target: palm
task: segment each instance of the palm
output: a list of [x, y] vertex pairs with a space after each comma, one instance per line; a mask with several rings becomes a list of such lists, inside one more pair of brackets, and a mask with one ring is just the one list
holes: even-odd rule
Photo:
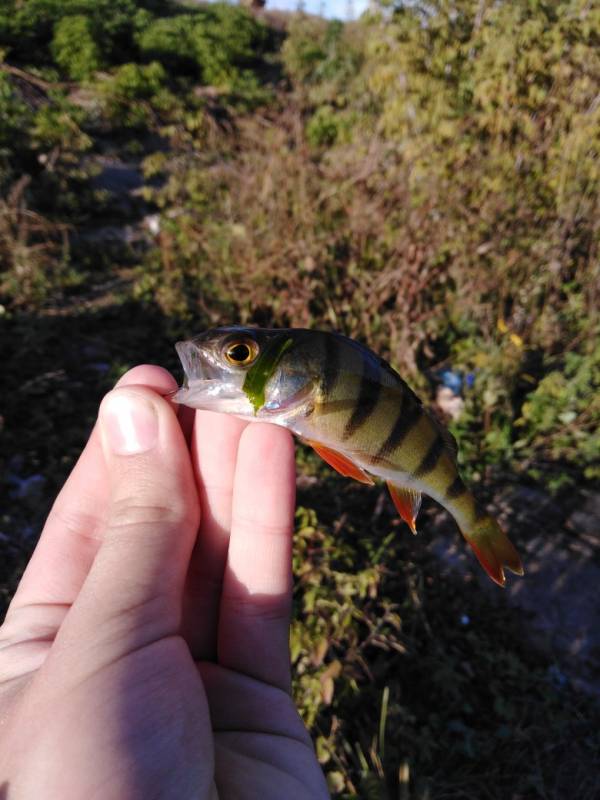
[[[215, 665], [200, 665], [207, 689], [214, 730], [216, 783], [219, 788], [219, 796], [226, 798], [247, 797], [278, 800], [283, 797], [293, 799], [318, 797], [323, 780], [316, 766], [313, 748], [289, 695], [273, 687], [269, 687]], [[243, 703], [231, 703], [232, 696], [245, 699]]]

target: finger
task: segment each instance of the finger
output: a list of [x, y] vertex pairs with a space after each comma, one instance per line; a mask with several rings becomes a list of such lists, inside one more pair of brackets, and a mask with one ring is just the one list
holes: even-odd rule
[[235, 475], [231, 534], [224, 577], [218, 633], [218, 656], [220, 664], [289, 691], [290, 683], [289, 645], [289, 620], [291, 605], [291, 549], [295, 495], [295, 468], [293, 444], [290, 433], [273, 425], [254, 424], [242, 432]]
[[[52, 507], [38, 543], [21, 580], [11, 606], [11, 613], [25, 605], [50, 604], [69, 606], [75, 599], [88, 573], [99, 546], [108, 498], [108, 475], [96, 424], [79, 459]], [[174, 389], [176, 384], [171, 374], [159, 366], [141, 365], [132, 369], [119, 380], [116, 386], [145, 385], [160, 394], [166, 394]]]
[[190, 444], [194, 425], [195, 415], [196, 413], [194, 409], [180, 404], [177, 408], [177, 414], [179, 422], [183, 432], [186, 443]]
[[181, 600], [188, 563], [199, 523], [199, 508], [189, 455], [176, 414], [167, 401], [150, 390], [139, 386], [115, 389], [105, 397], [100, 407], [99, 420], [102, 448], [108, 471], [109, 497], [102, 543], [83, 586], [55, 641], [59, 651], [65, 644], [80, 649], [86, 641], [104, 653], [102, 657], [111, 660], [154, 641], [178, 633], [181, 617]]
[[193, 656], [198, 660], [210, 660], [216, 657], [219, 606], [231, 524], [231, 509], [235, 469], [239, 439], [247, 423], [231, 416], [200, 410], [196, 415], [191, 444], [191, 450], [202, 513], [200, 530], [190, 563], [185, 594], [183, 631]]

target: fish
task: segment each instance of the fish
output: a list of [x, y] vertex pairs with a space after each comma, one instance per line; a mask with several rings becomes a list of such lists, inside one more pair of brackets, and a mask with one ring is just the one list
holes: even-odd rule
[[228, 413], [250, 421], [263, 421], [283, 426], [316, 451], [323, 460], [342, 475], [372, 486], [378, 478], [386, 483], [396, 510], [414, 534], [423, 493], [434, 499], [449, 512], [486, 573], [499, 586], [506, 585], [505, 568], [518, 575], [524, 574], [519, 554], [497, 522], [479, 505], [458, 472], [456, 440], [391, 366], [364, 345], [338, 333], [296, 328], [276, 329], [230, 326], [211, 329], [175, 345], [184, 373], [183, 383], [171, 399], [192, 408]]

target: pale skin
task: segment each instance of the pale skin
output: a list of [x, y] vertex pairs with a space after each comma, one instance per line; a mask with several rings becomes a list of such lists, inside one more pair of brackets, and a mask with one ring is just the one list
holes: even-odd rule
[[173, 377], [159, 367], [143, 366], [132, 369], [103, 401], [97, 423], [78, 462], [57, 499], [0, 630], [0, 800], [134, 800], [138, 799], [318, 800], [329, 796], [309, 737], [290, 696], [289, 621], [291, 602], [291, 540], [295, 494], [293, 444], [287, 430], [207, 412], [184, 413], [163, 397], [175, 388]]

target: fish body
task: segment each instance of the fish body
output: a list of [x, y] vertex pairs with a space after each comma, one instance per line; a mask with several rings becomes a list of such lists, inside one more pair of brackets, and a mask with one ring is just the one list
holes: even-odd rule
[[176, 401], [192, 407], [231, 413], [246, 419], [266, 421], [286, 427], [315, 450], [341, 474], [372, 484], [374, 477], [386, 481], [396, 508], [414, 533], [422, 494], [429, 495], [449, 511], [489, 576], [502, 587], [505, 583], [504, 568], [523, 575], [519, 554], [493, 518], [480, 508], [460, 477], [456, 461], [457, 444], [449, 432], [438, 422], [390, 365], [363, 345], [340, 334], [300, 329], [268, 329], [231, 327], [214, 329], [176, 346], [186, 375], [183, 387], [173, 396]]

